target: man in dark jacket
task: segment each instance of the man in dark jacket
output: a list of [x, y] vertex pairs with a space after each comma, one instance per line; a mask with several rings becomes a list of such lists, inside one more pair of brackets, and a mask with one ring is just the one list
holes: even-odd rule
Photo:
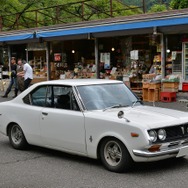
[[10, 82], [8, 87], [5, 93], [2, 97], [5, 98], [7, 98], [9, 93], [10, 93], [11, 90], [14, 84], [15, 89], [15, 93], [14, 97], [16, 97], [18, 93], [17, 78], [17, 68], [16, 59], [17, 58], [13, 57], [11, 59], [11, 69]]

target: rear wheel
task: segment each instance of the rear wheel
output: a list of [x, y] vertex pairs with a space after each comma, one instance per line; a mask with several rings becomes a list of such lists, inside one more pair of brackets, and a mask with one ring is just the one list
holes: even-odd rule
[[11, 144], [13, 148], [18, 149], [23, 149], [27, 146], [27, 142], [25, 138], [24, 134], [20, 126], [16, 124], [15, 124], [11, 126], [9, 130], [9, 135], [8, 133], [10, 144]]
[[117, 139], [113, 138], [106, 138], [102, 143], [100, 149], [100, 154], [101, 160], [104, 166], [109, 170], [115, 172], [123, 172], [128, 170], [132, 167], [133, 163], [133, 161], [127, 149], [123, 143]]

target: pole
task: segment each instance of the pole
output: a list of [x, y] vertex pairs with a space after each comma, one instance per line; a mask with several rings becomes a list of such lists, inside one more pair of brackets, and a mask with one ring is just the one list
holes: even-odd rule
[[165, 76], [165, 62], [166, 58], [165, 55], [166, 57], [165, 49], [166, 49], [165, 45], [164, 34], [162, 33], [160, 34], [161, 40], [161, 75], [163, 79]]
[[47, 80], [50, 80], [51, 78], [51, 70], [50, 57], [50, 42], [47, 42], [46, 55], [46, 60], [47, 66], [46, 64], [47, 68]]
[[146, 7], [145, 0], [141, 0], [143, 1], [143, 13], [146, 13]]
[[95, 59], [96, 73], [96, 78], [99, 78], [99, 64], [98, 51], [98, 40], [99, 39], [95, 38]]

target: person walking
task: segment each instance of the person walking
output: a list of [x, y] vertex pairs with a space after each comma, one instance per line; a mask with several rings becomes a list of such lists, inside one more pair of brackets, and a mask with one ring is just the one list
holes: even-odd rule
[[18, 59], [17, 64], [18, 64], [17, 67], [17, 81], [18, 89], [20, 92], [24, 91], [24, 75], [22, 74], [23, 75], [19, 75], [20, 72], [23, 72], [23, 68], [22, 59]]
[[28, 88], [30, 85], [33, 78], [33, 70], [31, 66], [24, 60], [18, 62], [20, 66], [23, 65], [23, 71], [20, 72], [16, 75], [19, 76], [23, 76], [24, 78], [24, 90]]
[[5, 93], [2, 97], [5, 98], [7, 98], [9, 93], [10, 93], [11, 90], [14, 84], [14, 94], [13, 98], [17, 96], [18, 92], [17, 79], [17, 68], [16, 59], [17, 58], [13, 57], [11, 59], [11, 69], [10, 82], [8, 87]]

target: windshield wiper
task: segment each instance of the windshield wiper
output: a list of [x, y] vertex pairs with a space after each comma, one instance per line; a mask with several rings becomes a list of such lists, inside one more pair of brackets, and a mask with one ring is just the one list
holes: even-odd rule
[[109, 109], [116, 108], [126, 107], [130, 105], [126, 105], [116, 104], [117, 105], [113, 105], [108, 107], [102, 110], [105, 111]]
[[133, 101], [132, 108], [136, 105], [135, 104], [139, 102], [139, 103], [143, 102], [139, 99], [135, 101]]

